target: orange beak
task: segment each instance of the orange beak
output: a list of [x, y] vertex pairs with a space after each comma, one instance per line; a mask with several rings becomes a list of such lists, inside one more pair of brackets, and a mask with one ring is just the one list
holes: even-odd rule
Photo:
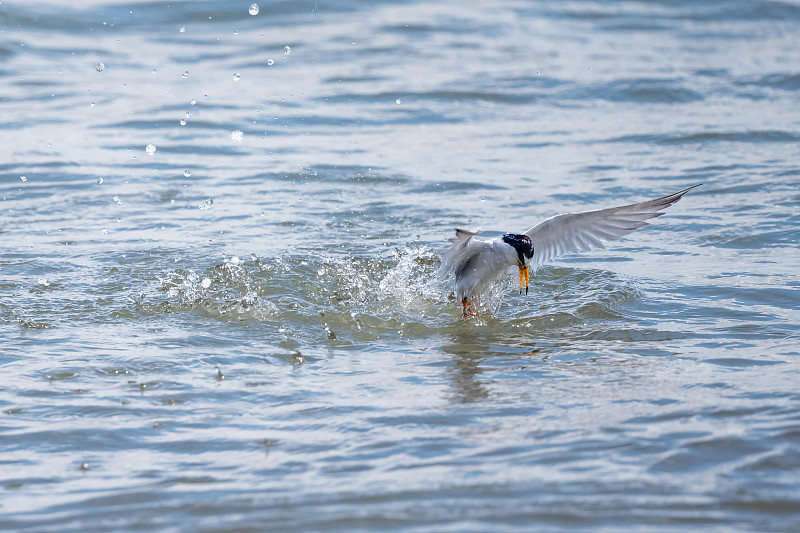
[[530, 275], [529, 269], [530, 270], [528, 266], [523, 266], [522, 264], [518, 264], [519, 271], [520, 275], [520, 295], [522, 292], [522, 288], [525, 287], [525, 293], [527, 296], [528, 292]]

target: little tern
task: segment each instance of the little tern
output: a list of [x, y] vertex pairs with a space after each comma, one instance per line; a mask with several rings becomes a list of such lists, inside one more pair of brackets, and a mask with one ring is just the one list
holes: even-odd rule
[[462, 309], [462, 317], [477, 316], [476, 298], [486, 286], [512, 266], [518, 266], [519, 272], [520, 293], [524, 287], [527, 295], [531, 266], [536, 267], [564, 254], [600, 248], [605, 248], [602, 241], [615, 241], [648, 224], [646, 220], [658, 217], [664, 214], [663, 210], [680, 200], [688, 191], [700, 185], [698, 184], [675, 193], [651, 200], [623, 206], [583, 212], [560, 214], [547, 219], [520, 234], [508, 233], [491, 240], [483, 240], [474, 238], [481, 230], [471, 231], [456, 228], [454, 237], [449, 239], [449, 244], [441, 255], [442, 261], [439, 271], [440, 277], [454, 275], [454, 294]]

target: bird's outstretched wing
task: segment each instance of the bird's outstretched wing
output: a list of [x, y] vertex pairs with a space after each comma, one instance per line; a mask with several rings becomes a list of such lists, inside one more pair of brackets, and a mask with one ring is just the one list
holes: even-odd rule
[[445, 250], [441, 253], [442, 262], [439, 271], [440, 278], [446, 277], [451, 272], [470, 255], [474, 254], [477, 250], [476, 246], [486, 245], [483, 241], [472, 241], [473, 237], [481, 233], [480, 229], [472, 231], [457, 228], [455, 237], [448, 239], [449, 244]]
[[646, 220], [663, 215], [663, 210], [678, 201], [685, 194], [698, 184], [678, 192], [659, 198], [635, 204], [586, 212], [561, 214], [550, 218], [524, 232], [532, 240], [534, 247], [533, 263], [538, 266], [567, 253], [587, 251], [596, 248], [604, 248], [602, 241], [615, 241], [641, 227], [648, 225]]

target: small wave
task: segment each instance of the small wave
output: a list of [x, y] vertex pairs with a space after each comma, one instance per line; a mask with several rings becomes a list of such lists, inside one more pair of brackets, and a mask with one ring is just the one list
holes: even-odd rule
[[699, 93], [684, 86], [679, 80], [667, 79], [622, 79], [598, 85], [576, 87], [561, 92], [560, 97], [565, 98], [583, 100], [600, 99], [615, 102], [650, 103], [685, 103], [703, 100], [703, 96]]
[[704, 132], [685, 134], [658, 134], [630, 135], [609, 138], [599, 142], [608, 143], [626, 143], [657, 144], [661, 145], [721, 142], [755, 143], [766, 142], [796, 142], [800, 139], [800, 135], [784, 131], [768, 130], [736, 132]]

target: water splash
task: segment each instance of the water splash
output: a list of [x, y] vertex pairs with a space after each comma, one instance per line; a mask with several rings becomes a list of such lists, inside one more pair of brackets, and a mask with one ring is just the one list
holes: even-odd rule
[[245, 267], [227, 262], [210, 269], [206, 276], [202, 276], [192, 269], [169, 271], [164, 278], [159, 278], [157, 289], [134, 300], [135, 306], [142, 312], [149, 313], [194, 311], [209, 317], [242, 321], [261, 321], [273, 319], [279, 312], [276, 305], [259, 295], [258, 287]]

